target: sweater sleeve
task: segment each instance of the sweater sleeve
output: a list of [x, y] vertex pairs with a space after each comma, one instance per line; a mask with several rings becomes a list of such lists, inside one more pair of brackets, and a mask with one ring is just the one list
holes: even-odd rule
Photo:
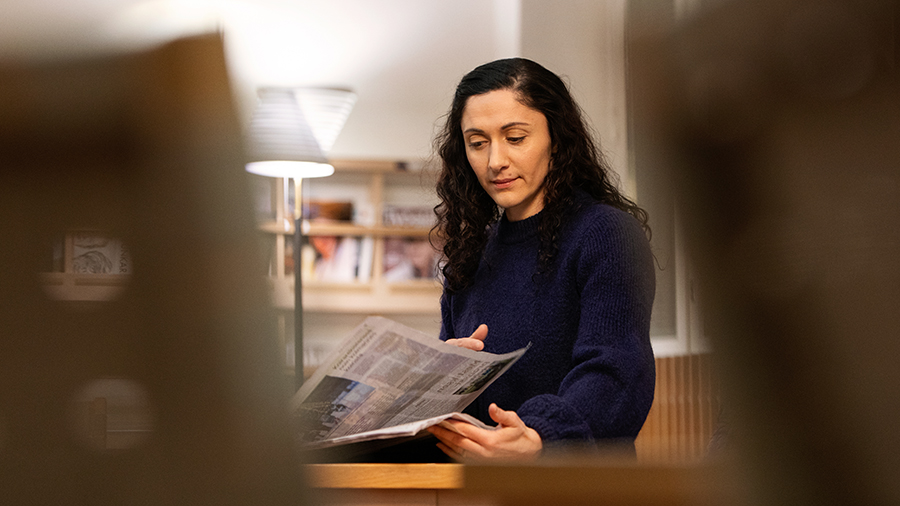
[[443, 341], [455, 337], [455, 334], [453, 328], [452, 317], [450, 309], [449, 295], [445, 285], [444, 290], [440, 299], [441, 319], [441, 324], [439, 338]]
[[655, 385], [655, 365], [649, 339], [649, 324], [655, 288], [652, 254], [642, 229], [636, 221], [622, 213], [616, 213], [588, 227], [580, 234], [577, 253], [571, 261], [575, 270], [575, 281], [580, 298], [580, 316], [571, 356], [571, 368], [564, 378], [556, 395], [544, 394], [528, 399], [518, 410], [519, 416], [547, 442], [559, 440], [633, 440], [641, 429], [652, 403]]

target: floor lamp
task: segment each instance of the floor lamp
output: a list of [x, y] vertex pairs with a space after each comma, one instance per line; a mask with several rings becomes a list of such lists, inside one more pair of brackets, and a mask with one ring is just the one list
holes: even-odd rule
[[[307, 100], [314, 89], [268, 87], [258, 90], [259, 102], [250, 123], [248, 152], [250, 159], [245, 168], [248, 172], [264, 176], [285, 178], [285, 185], [289, 184], [289, 179], [293, 179], [296, 187], [293, 213], [294, 225], [294, 329], [295, 373], [296, 387], [300, 388], [304, 379], [302, 280], [301, 256], [302, 244], [302, 179], [329, 176], [334, 172], [333, 166], [328, 164], [319, 141], [300, 103], [298, 91], [306, 91], [303, 95]], [[337, 129], [334, 128], [334, 119], [324, 122], [325, 142], [330, 146], [340, 129], [352, 103], [345, 107], [325, 106], [324, 114], [342, 113]], [[335, 93], [355, 99], [355, 95], [344, 90], [319, 89], [319, 94], [328, 97], [336, 97]], [[310, 108], [313, 115], [323, 115], [323, 109]]]

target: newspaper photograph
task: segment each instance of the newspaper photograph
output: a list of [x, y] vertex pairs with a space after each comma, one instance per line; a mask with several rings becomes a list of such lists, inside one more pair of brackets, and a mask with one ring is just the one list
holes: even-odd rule
[[382, 317], [369, 317], [328, 357], [291, 400], [290, 411], [295, 436], [302, 447], [319, 448], [354, 442], [414, 435], [424, 429], [452, 417], [490, 429], [475, 418], [459, 413], [526, 352], [527, 347], [505, 354], [494, 354], [470, 350], [445, 343], [437, 338]]

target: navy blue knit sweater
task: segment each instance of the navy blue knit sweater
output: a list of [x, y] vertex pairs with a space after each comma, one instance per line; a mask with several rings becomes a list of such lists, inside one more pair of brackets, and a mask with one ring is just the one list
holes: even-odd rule
[[648, 334], [655, 287], [653, 263], [648, 241], [637, 220], [623, 211], [593, 201], [581, 193], [582, 209], [564, 225], [555, 264], [550, 272], [537, 276], [538, 228], [539, 214], [516, 223], [503, 219], [495, 226], [472, 285], [460, 293], [442, 296], [442, 320], [441, 339], [469, 336], [482, 322], [489, 326], [484, 351], [503, 354], [533, 343], [531, 349], [472, 404], [466, 411], [494, 426], [487, 409], [492, 401], [505, 410], [513, 410], [548, 443], [571, 441], [595, 443], [614, 440], [632, 445], [647, 416], [654, 395], [655, 367]]

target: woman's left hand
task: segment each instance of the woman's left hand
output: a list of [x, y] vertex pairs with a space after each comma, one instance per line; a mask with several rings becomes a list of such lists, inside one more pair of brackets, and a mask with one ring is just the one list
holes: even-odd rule
[[462, 421], [448, 420], [427, 429], [440, 440], [438, 447], [452, 458], [461, 461], [494, 460], [533, 460], [539, 455], [542, 448], [542, 441], [540, 435], [524, 423], [514, 411], [505, 411], [492, 403], [489, 408], [489, 414], [498, 425], [497, 430], [486, 430]]

